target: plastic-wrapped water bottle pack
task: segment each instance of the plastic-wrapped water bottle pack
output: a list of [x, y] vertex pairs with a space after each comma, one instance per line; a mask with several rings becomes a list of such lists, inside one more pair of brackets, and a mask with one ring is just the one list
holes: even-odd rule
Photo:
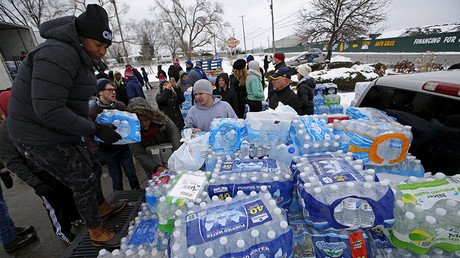
[[423, 178], [425, 174], [425, 170], [422, 165], [420, 160], [416, 159], [416, 157], [411, 155], [407, 155], [405, 161], [391, 165], [382, 165], [364, 164], [365, 168], [370, 169], [374, 169], [376, 173], [385, 173], [398, 175], [403, 176], [413, 176]]
[[401, 249], [406, 248], [418, 254], [423, 254], [427, 253], [432, 249], [437, 248], [452, 253], [460, 250], [460, 246], [459, 242], [460, 236], [460, 175], [452, 176], [446, 176], [440, 172], [431, 177], [423, 178], [411, 177], [405, 182], [398, 184], [396, 188], [395, 203], [395, 214], [396, 222], [392, 230], [389, 230], [390, 238], [394, 246]]
[[246, 127], [243, 119], [229, 118], [217, 118], [212, 121], [210, 128], [210, 132], [209, 143], [211, 147], [215, 150], [219, 152], [228, 153], [233, 153], [234, 150], [239, 149], [242, 140], [246, 135]]
[[350, 120], [335, 121], [332, 123], [333, 133], [338, 137], [339, 147], [341, 150], [353, 152], [356, 159], [362, 159], [365, 164], [380, 165], [390, 165], [402, 162], [406, 160], [406, 156], [412, 139], [411, 127], [402, 125], [396, 122], [386, 123], [377, 123], [362, 119]]
[[304, 210], [304, 219], [308, 224], [312, 224], [315, 230], [354, 228], [370, 228], [380, 225], [388, 228], [394, 223], [393, 208], [393, 201], [394, 195], [387, 179], [379, 182], [373, 170], [363, 170], [362, 161], [355, 161], [349, 156], [337, 158], [337, 154], [318, 154], [300, 158], [300, 162], [296, 164], [296, 168], [300, 173], [297, 179], [297, 192], [299, 200]]
[[268, 192], [258, 194], [252, 191], [249, 197], [240, 190], [235, 198], [228, 197], [224, 200], [220, 200], [217, 196], [213, 197], [212, 202], [207, 204], [203, 203], [178, 216], [175, 223], [176, 227], [171, 240], [169, 257], [292, 257], [292, 231], [288, 224], [285, 212], [277, 206], [275, 201]]
[[253, 191], [257, 192], [264, 191], [270, 192], [277, 202], [278, 205], [284, 208], [288, 208], [292, 201], [292, 196], [294, 188], [294, 183], [291, 175], [289, 166], [272, 159], [249, 159], [245, 160], [237, 160], [224, 162], [220, 168], [216, 168], [212, 175], [212, 178], [209, 180], [208, 193], [210, 197], [216, 196], [222, 199], [229, 197], [235, 197], [238, 191], [243, 191], [246, 195]]
[[371, 248], [369, 244], [369, 240], [368, 236], [361, 231], [357, 231], [355, 232], [342, 232], [338, 234], [337, 233], [315, 234], [311, 235], [312, 241], [315, 251], [316, 257], [324, 258], [335, 257], [371, 257]]
[[334, 136], [332, 128], [329, 128], [327, 124], [327, 117], [322, 115], [315, 115], [311, 116], [303, 116], [299, 117], [293, 121], [290, 130], [290, 136], [293, 142], [298, 146], [299, 154], [314, 153], [332, 151], [337, 151], [339, 147], [339, 143], [335, 140], [339, 138]]
[[396, 121], [396, 118], [393, 117], [386, 114], [386, 112], [374, 108], [362, 107], [348, 107], [346, 113], [350, 118], [351, 119], [362, 119], [370, 121], [372, 121], [375, 123], [392, 123]]
[[[96, 122], [103, 124], [110, 123], [117, 127], [116, 132], [119, 133], [122, 138], [123, 139], [118, 141], [113, 144], [127, 144], [141, 141], [140, 130], [140, 123], [138, 119], [136, 114], [124, 111], [114, 110], [110, 110], [106, 109], [96, 117]], [[101, 142], [103, 141], [95, 136], [95, 140]]]

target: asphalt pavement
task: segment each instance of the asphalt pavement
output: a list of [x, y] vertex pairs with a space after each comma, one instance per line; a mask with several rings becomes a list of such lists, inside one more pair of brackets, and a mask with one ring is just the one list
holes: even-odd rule
[[[11, 189], [6, 189], [2, 183], [3, 194], [8, 206], [10, 215], [16, 226], [34, 226], [40, 240], [8, 255], [1, 246], [0, 248], [0, 257], [37, 258], [49, 258], [60, 257], [69, 245], [64, 242], [58, 237], [54, 233], [45, 209], [41, 200], [34, 192], [32, 188], [27, 185], [13, 174], [14, 184]], [[112, 186], [111, 179], [104, 165], [101, 180], [104, 196], [108, 197], [112, 192]], [[150, 82], [155, 89], [144, 92], [148, 101], [152, 106], [157, 107], [155, 97], [158, 91], [158, 82]], [[135, 160], [136, 171], [142, 188], [145, 188], [147, 184], [147, 178], [140, 164]], [[129, 184], [125, 176], [124, 179], [124, 189], [129, 190]]]

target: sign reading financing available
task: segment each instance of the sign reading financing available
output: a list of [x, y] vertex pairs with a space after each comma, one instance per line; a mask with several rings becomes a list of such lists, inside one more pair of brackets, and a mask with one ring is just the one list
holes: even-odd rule
[[238, 44], [239, 46], [240, 41], [238, 40], [234, 37], [231, 37], [227, 39], [224, 44], [228, 47], [232, 49], [236, 47]]

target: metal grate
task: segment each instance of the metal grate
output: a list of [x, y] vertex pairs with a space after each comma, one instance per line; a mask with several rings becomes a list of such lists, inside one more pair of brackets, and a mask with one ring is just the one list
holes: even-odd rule
[[[144, 199], [144, 190], [130, 190], [128, 191], [115, 191], [107, 198], [108, 202], [114, 202], [125, 201], [127, 204], [123, 211], [111, 217], [104, 222], [104, 226], [111, 230], [113, 230], [118, 233], [120, 232], [125, 235], [129, 226], [129, 222], [136, 217], [140, 206]], [[73, 257], [97, 257], [101, 247], [93, 246], [86, 229], [83, 229], [77, 236], [71, 245], [67, 249], [62, 258]]]

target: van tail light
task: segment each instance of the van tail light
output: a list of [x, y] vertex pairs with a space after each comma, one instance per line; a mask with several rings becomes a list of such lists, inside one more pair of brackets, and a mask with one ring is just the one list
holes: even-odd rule
[[460, 84], [447, 83], [445, 82], [427, 81], [422, 87], [423, 90], [429, 91], [437, 93], [460, 97]]

